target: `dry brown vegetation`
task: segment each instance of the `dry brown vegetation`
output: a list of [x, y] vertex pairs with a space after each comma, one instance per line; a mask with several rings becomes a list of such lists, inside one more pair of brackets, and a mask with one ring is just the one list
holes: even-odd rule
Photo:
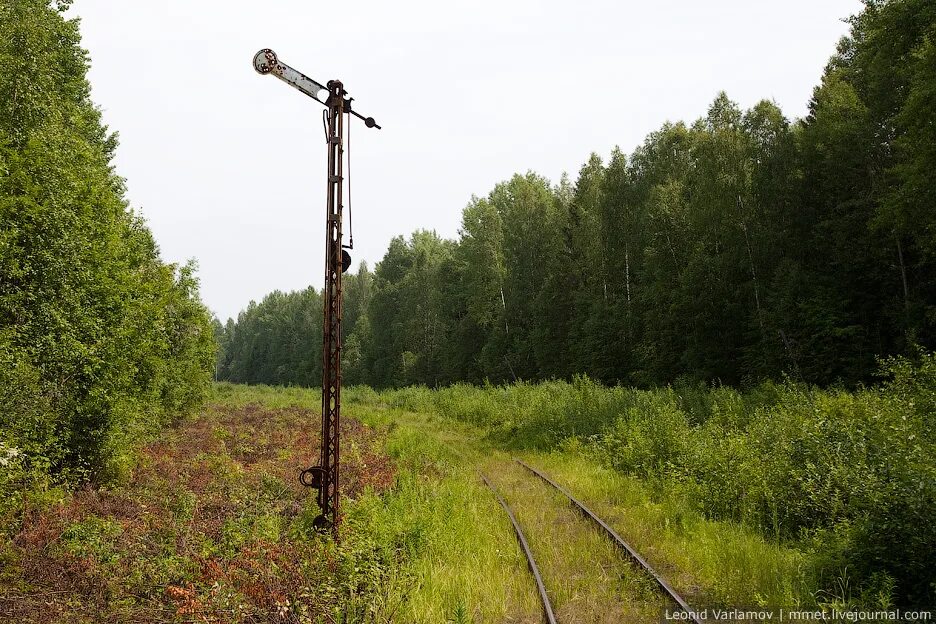
[[[142, 450], [140, 461], [129, 482], [113, 490], [86, 488], [55, 503], [38, 506], [24, 501], [17, 530], [0, 551], [0, 619], [11, 621], [121, 621], [276, 622], [329, 620], [340, 603], [343, 558], [339, 547], [314, 535], [310, 524], [317, 512], [312, 493], [297, 483], [298, 470], [317, 461], [319, 416], [302, 407], [268, 408], [253, 404], [239, 407], [211, 406], [197, 419], [169, 431]], [[366, 489], [384, 490], [394, 482], [394, 468], [383, 452], [383, 434], [350, 418], [343, 423], [343, 488], [352, 499]]]

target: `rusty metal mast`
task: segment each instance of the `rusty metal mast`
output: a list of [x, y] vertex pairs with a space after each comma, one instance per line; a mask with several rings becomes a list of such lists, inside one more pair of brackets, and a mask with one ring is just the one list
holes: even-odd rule
[[350, 267], [350, 257], [342, 242], [343, 186], [344, 179], [345, 113], [361, 118], [367, 127], [381, 128], [369, 117], [365, 118], [351, 109], [351, 101], [339, 80], [331, 80], [324, 86], [281, 62], [271, 49], [263, 49], [254, 56], [254, 67], [260, 74], [272, 74], [326, 106], [326, 138], [328, 154], [326, 209], [326, 235], [322, 367], [322, 421], [320, 465], [304, 469], [300, 475], [300, 483], [318, 490], [317, 500], [322, 513], [314, 520], [317, 528], [331, 527], [337, 537], [339, 518], [340, 418], [342, 318], [342, 273]]

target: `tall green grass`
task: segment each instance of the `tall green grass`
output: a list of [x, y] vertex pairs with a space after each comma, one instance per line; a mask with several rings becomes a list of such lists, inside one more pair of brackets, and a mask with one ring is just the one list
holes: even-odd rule
[[[526, 571], [526, 563], [516, 546], [509, 523], [495, 500], [479, 480], [473, 468], [478, 451], [463, 441], [477, 436], [476, 432], [464, 433], [459, 423], [439, 422], [439, 417], [411, 414], [404, 420], [399, 410], [386, 409], [373, 389], [361, 387], [345, 389], [345, 414], [386, 432], [385, 447], [397, 470], [392, 488], [379, 493], [367, 489], [360, 497], [342, 500], [344, 538], [334, 549], [336, 568], [329, 570], [331, 590], [341, 599], [336, 621], [431, 623], [453, 621], [498, 622], [504, 621], [525, 622], [538, 621], [539, 613], [535, 586]], [[321, 391], [295, 387], [248, 386], [223, 383], [215, 384], [213, 402], [233, 407], [255, 404], [276, 408], [297, 406], [314, 410], [320, 409]], [[308, 519], [314, 517], [318, 507], [310, 499]]]
[[735, 521], [773, 540], [795, 543], [810, 552], [820, 587], [841, 587], [847, 578], [850, 596], [835, 595], [835, 599], [880, 604], [882, 595], [906, 605], [931, 604], [936, 595], [936, 521], [936, 432], [932, 429], [936, 404], [936, 355], [922, 355], [915, 364], [902, 359], [883, 362], [881, 386], [853, 391], [819, 389], [791, 382], [764, 384], [744, 392], [729, 388], [682, 384], [654, 390], [607, 388], [581, 376], [573, 381], [476, 387], [461, 384], [438, 390], [415, 387], [381, 393], [380, 399], [389, 406], [430, 413], [484, 428], [490, 441], [512, 449], [551, 450], [577, 444], [582, 452], [623, 474], [635, 476], [650, 484], [658, 497], [677, 496], [705, 517]]
[[386, 447], [399, 469], [394, 487], [383, 495], [369, 494], [346, 504], [344, 513], [355, 543], [384, 552], [380, 564], [383, 574], [378, 604], [369, 604], [362, 620], [436, 623], [452, 621], [537, 621], [539, 613], [535, 587], [527, 573], [525, 560], [517, 548], [508, 521], [496, 502], [477, 477], [467, 456], [475, 452], [469, 447], [454, 448], [445, 441], [445, 435], [425, 435], [426, 430], [399, 423], [398, 414], [381, 412], [357, 405], [353, 415], [375, 425], [390, 423]]
[[809, 553], [802, 549], [767, 538], [754, 529], [734, 522], [707, 519], [676, 493], [655, 497], [644, 481], [599, 464], [579, 452], [574, 444], [560, 451], [531, 454], [527, 459], [566, 487], [604, 520], [610, 524], [697, 608], [708, 605], [793, 606], [815, 605], [822, 597], [814, 595], [817, 581], [809, 564]]

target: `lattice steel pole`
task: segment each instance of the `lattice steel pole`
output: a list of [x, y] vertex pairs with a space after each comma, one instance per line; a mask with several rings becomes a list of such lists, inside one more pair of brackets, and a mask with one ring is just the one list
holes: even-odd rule
[[365, 118], [352, 109], [351, 102], [340, 81], [330, 80], [326, 87], [278, 60], [276, 55], [271, 49], [263, 49], [255, 55], [253, 65], [259, 73], [273, 75], [327, 106], [326, 135], [328, 163], [326, 206], [325, 280], [324, 289], [322, 369], [322, 419], [320, 465], [304, 469], [300, 475], [300, 483], [318, 490], [317, 501], [322, 512], [314, 521], [316, 528], [331, 528], [337, 539], [339, 520], [340, 416], [342, 316], [342, 273], [350, 267], [350, 256], [345, 252], [342, 242], [343, 184], [344, 179], [345, 113], [361, 118], [368, 128], [380, 128], [371, 117]]
[[321, 513], [321, 524], [330, 525], [337, 536], [339, 520], [340, 427], [342, 288], [342, 211], [344, 132], [344, 93], [341, 81], [332, 80], [328, 84], [328, 167], [325, 278], [323, 332], [322, 425], [321, 469], [322, 477], [318, 497]]

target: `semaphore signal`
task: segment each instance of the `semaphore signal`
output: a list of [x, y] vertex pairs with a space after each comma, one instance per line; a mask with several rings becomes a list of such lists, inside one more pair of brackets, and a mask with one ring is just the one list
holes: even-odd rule
[[353, 247], [342, 243], [343, 183], [344, 148], [346, 133], [344, 114], [353, 115], [364, 121], [366, 127], [380, 129], [372, 117], [364, 117], [352, 109], [352, 100], [339, 80], [331, 80], [325, 86], [280, 61], [271, 49], [262, 49], [254, 56], [253, 65], [257, 72], [264, 75], [271, 74], [324, 105], [326, 109], [326, 136], [328, 156], [326, 220], [326, 253], [322, 364], [322, 430], [320, 464], [304, 469], [300, 474], [299, 480], [303, 485], [318, 489], [318, 502], [321, 512], [314, 522], [316, 528], [331, 528], [337, 539], [339, 519], [340, 420], [342, 316], [342, 295], [341, 276], [350, 266], [351, 258], [346, 250]]

